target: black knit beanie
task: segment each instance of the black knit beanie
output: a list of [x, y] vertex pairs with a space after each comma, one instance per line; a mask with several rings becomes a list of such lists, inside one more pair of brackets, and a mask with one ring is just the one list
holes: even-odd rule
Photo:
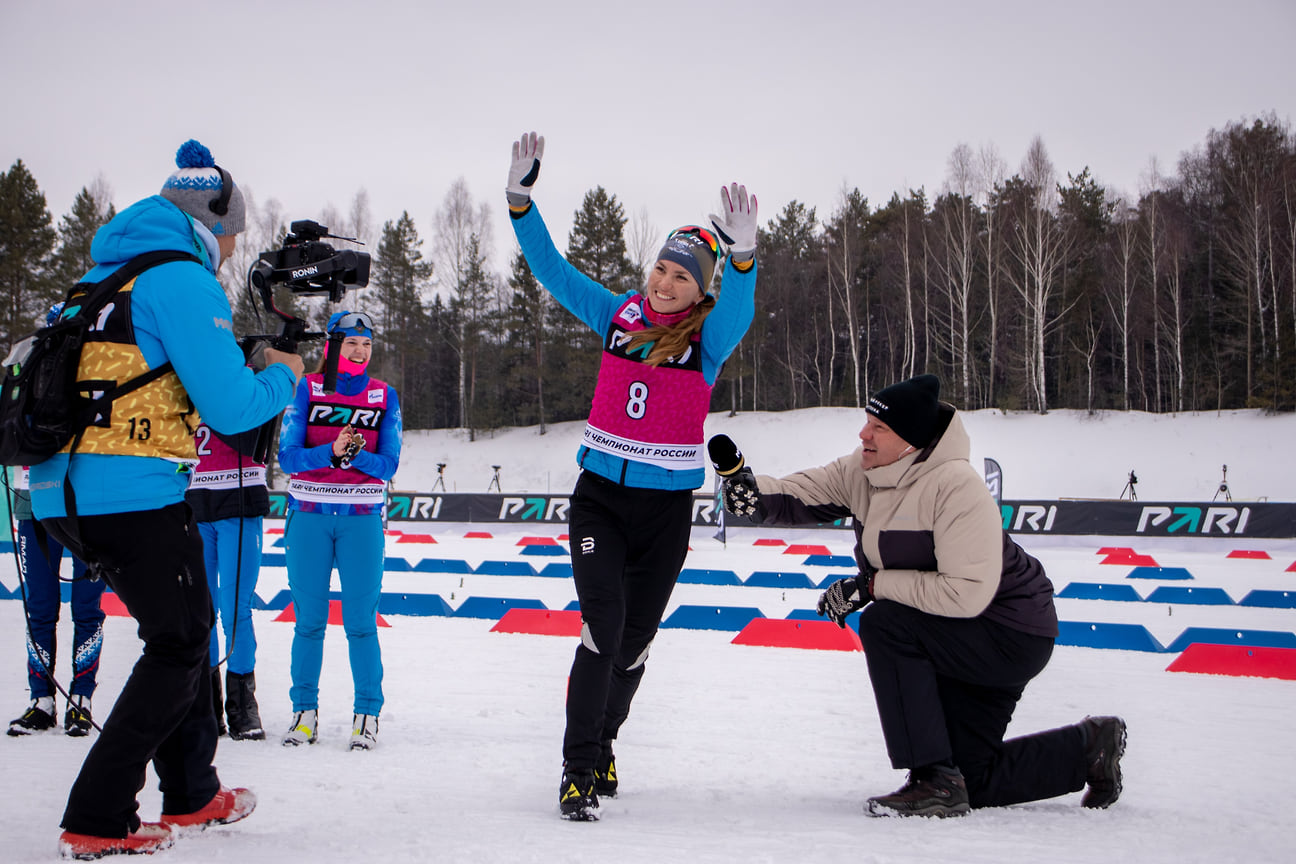
[[918, 449], [926, 447], [936, 435], [940, 386], [940, 380], [933, 374], [923, 374], [885, 388], [870, 398], [865, 408], [866, 412], [875, 416], [908, 443]]

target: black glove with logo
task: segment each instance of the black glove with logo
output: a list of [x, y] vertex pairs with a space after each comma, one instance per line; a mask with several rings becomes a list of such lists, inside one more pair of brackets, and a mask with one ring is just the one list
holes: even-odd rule
[[830, 585], [819, 598], [817, 605], [817, 613], [828, 618], [845, 630], [845, 620], [848, 615], [865, 607], [874, 599], [872, 595], [872, 584], [876, 570], [871, 567], [857, 576], [841, 579]]
[[751, 469], [746, 466], [742, 455], [732, 440], [726, 435], [716, 435], [709, 440], [708, 449], [714, 468], [721, 479], [721, 495], [725, 511], [758, 523], [763, 521], [764, 515], [756, 479]]
[[729, 477], [724, 478], [722, 482], [722, 498], [725, 509], [732, 514], [747, 518], [754, 522], [759, 523], [763, 521], [764, 513], [755, 476], [750, 468], [743, 467]]

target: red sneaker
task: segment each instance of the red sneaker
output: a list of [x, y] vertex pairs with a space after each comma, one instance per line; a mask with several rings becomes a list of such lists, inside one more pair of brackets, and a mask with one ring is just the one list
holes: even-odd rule
[[245, 818], [255, 809], [257, 801], [255, 794], [251, 790], [244, 788], [229, 789], [223, 786], [208, 804], [197, 811], [187, 814], [162, 814], [161, 819], [163, 823], [174, 828], [204, 828], [209, 825], [234, 823]]
[[150, 854], [170, 847], [175, 840], [170, 826], [160, 823], [141, 823], [138, 829], [123, 838], [102, 837], [65, 831], [59, 836], [59, 856], [64, 859], [83, 860], [94, 860], [108, 855], [125, 854]]

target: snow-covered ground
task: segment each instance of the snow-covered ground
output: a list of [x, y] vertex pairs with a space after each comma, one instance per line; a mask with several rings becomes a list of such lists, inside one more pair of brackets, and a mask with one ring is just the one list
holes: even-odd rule
[[[224, 782], [254, 788], [260, 804], [249, 820], [182, 839], [159, 860], [179, 862], [531, 861], [864, 862], [1284, 862], [1292, 859], [1295, 681], [1166, 672], [1175, 654], [1059, 646], [1018, 707], [1009, 735], [1077, 722], [1088, 713], [1120, 713], [1130, 725], [1124, 796], [1110, 811], [1086, 811], [1076, 795], [943, 821], [867, 818], [861, 804], [904, 780], [887, 762], [862, 653], [735, 645], [733, 631], [663, 629], [617, 750], [622, 795], [604, 803], [599, 824], [570, 824], [556, 817], [564, 686], [575, 638], [491, 632], [492, 619], [387, 615], [381, 634], [386, 672], [380, 747], [371, 753], [347, 752], [352, 693], [342, 628], [330, 628], [322, 684], [320, 743], [289, 750], [275, 740], [288, 724], [288, 655], [293, 627], [268, 610], [256, 612], [258, 695], [270, 742], [222, 742], [216, 759]], [[1116, 497], [1129, 469], [1137, 470], [1144, 500], [1211, 500], [1226, 461], [1235, 498], [1296, 500], [1293, 461], [1285, 453], [1293, 418], [1242, 414], [1090, 418], [1065, 412], [1007, 417], [980, 412], [969, 419], [975, 448], [1004, 466], [1006, 497]], [[1130, 568], [1101, 564], [1100, 547], [1133, 545], [1165, 567], [1186, 567], [1197, 587], [1223, 588], [1235, 602], [1252, 589], [1296, 590], [1296, 540], [1031, 537], [1028, 548], [1043, 560], [1059, 590], [1074, 582], [1124, 582]], [[569, 489], [578, 423], [543, 436], [517, 429], [471, 445], [451, 433], [411, 433], [397, 487], [428, 490], [438, 461], [465, 473], [457, 491], [483, 491], [498, 463], [506, 492]], [[27, 739], [0, 738], [0, 762], [8, 791], [0, 815], [3, 861], [36, 862], [54, 859], [59, 816], [88, 742], [50, 733]], [[860, 412], [823, 409], [786, 415], [712, 416], [707, 433], [730, 433], [759, 471], [782, 472], [828, 460], [852, 447]], [[1190, 625], [1293, 633], [1296, 610], [1059, 599], [1063, 620], [1140, 623], [1164, 646]], [[757, 538], [827, 546], [831, 555], [849, 555], [850, 532], [731, 529], [723, 546], [709, 529], [695, 529], [688, 568], [733, 570], [743, 580], [755, 571], [802, 570], [815, 582], [844, 568], [814, 567]], [[454, 609], [469, 596], [536, 599], [557, 610], [576, 598], [570, 579], [388, 571], [384, 591], [440, 595]], [[538, 526], [490, 526], [491, 539], [465, 537], [481, 525], [392, 523], [392, 528], [432, 534], [435, 544], [388, 541], [392, 558], [530, 561], [537, 568], [564, 557], [526, 558], [518, 540], [546, 532]], [[680, 605], [755, 607], [772, 619], [813, 607], [818, 589], [680, 584], [667, 615]], [[108, 618], [95, 716], [104, 716], [140, 650], [130, 619]], [[21, 604], [0, 601], [0, 692], [15, 717], [25, 701]], [[267, 600], [287, 584], [283, 568], [265, 567], [257, 593]], [[152, 774], [140, 800], [143, 818], [156, 818], [160, 798]], [[1238, 546], [1269, 553], [1268, 560], [1226, 558]], [[13, 561], [0, 560], [0, 584], [15, 586]], [[1159, 581], [1130, 580], [1144, 598]], [[71, 639], [65, 606], [61, 645]]]

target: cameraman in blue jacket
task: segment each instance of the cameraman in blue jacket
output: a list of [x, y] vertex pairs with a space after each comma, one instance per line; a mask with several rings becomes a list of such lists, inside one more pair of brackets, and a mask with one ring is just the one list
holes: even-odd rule
[[[186, 251], [198, 260], [168, 262], [144, 271], [118, 291], [91, 330], [76, 375], [86, 390], [109, 389], [170, 361], [171, 371], [117, 401], [88, 428], [70, 460], [66, 450], [30, 470], [34, 513], [56, 539], [92, 565], [135, 618], [144, 649], [74, 782], [63, 818], [60, 851], [65, 858], [154, 852], [171, 844], [174, 829], [238, 821], [256, 806], [250, 790], [223, 787], [212, 763], [218, 738], [208, 671], [208, 648], [213, 616], [200, 536], [184, 498], [197, 457], [193, 436], [199, 420], [227, 435], [253, 428], [276, 416], [288, 403], [304, 366], [299, 356], [266, 348], [266, 368], [260, 374], [247, 367], [232, 329], [232, 311], [215, 272], [233, 252], [246, 217], [242, 193], [205, 147], [191, 139], [177, 151], [177, 171], [169, 176], [160, 193], [126, 208], [96, 233], [90, 253], [98, 264], [83, 278], [96, 283], [139, 254], [162, 250]], [[161, 782], [161, 821], [143, 824], [136, 811], [150, 760]], [[75, 497], [74, 519], [65, 509], [65, 477]], [[63, 315], [76, 313], [74, 295]]]

